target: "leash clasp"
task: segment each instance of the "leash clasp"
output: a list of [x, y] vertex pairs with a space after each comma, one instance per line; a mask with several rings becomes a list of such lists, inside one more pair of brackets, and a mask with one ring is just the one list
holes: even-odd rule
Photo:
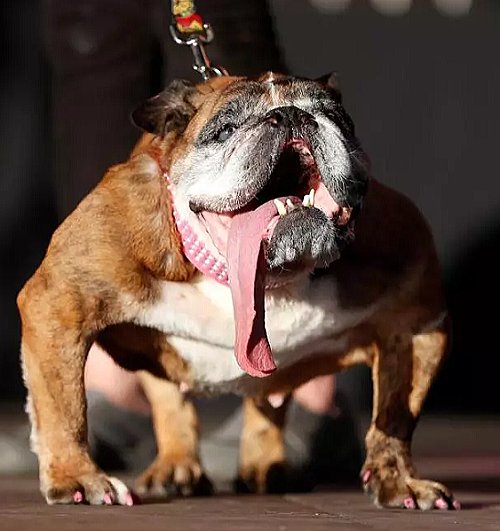
[[209, 44], [214, 38], [214, 33], [210, 25], [205, 23], [196, 10], [195, 0], [171, 0], [172, 14], [172, 23], [170, 26], [170, 32], [174, 42], [180, 45], [186, 45], [190, 47], [194, 58], [194, 62], [193, 66], [194, 70], [200, 74], [205, 82], [214, 77], [228, 75], [224, 68], [212, 66], [205, 50], [205, 45]]
[[194, 62], [193, 69], [201, 75], [204, 81], [206, 81], [213, 77], [227, 75], [225, 69], [221, 67], [212, 66], [205, 50], [205, 45], [210, 43], [213, 39], [214, 33], [210, 25], [205, 23], [203, 25], [203, 32], [185, 34], [179, 31], [175, 23], [170, 25], [170, 32], [173, 39], [176, 44], [189, 46], [193, 54]]

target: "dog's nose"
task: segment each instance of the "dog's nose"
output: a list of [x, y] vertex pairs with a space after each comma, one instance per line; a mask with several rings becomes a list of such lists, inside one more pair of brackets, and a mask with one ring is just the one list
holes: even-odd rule
[[313, 115], [295, 106], [281, 106], [273, 109], [266, 114], [265, 121], [274, 127], [300, 125], [305, 126], [317, 126], [317, 123]]

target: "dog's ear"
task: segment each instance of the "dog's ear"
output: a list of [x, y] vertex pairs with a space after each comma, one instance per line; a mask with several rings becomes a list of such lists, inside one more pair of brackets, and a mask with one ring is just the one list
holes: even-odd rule
[[133, 124], [145, 131], [153, 134], [162, 137], [167, 133], [174, 130], [180, 132], [184, 131], [196, 110], [192, 102], [193, 96], [197, 93], [197, 89], [191, 82], [184, 80], [175, 80], [159, 94], [147, 100], [140, 105], [131, 113], [131, 117]]
[[325, 85], [334, 92], [336, 93], [340, 101], [342, 100], [342, 97], [340, 85], [340, 78], [337, 72], [333, 72], [322, 76], [316, 80], [320, 83]]

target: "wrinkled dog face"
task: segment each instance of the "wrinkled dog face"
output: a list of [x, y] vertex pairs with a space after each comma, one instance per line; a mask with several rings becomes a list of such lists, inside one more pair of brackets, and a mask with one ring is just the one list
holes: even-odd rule
[[[174, 158], [170, 171], [176, 207], [213, 252], [224, 258], [227, 254], [228, 235], [232, 218], [238, 214], [255, 212], [263, 205], [272, 204], [275, 211], [264, 236], [268, 268], [273, 269], [296, 269], [325, 267], [338, 257], [341, 249], [351, 239], [353, 219], [367, 188], [367, 161], [354, 134], [353, 124], [343, 107], [338, 89], [331, 81], [310, 81], [269, 73], [256, 80], [231, 78], [196, 104], [197, 89], [184, 83], [181, 88], [164, 97], [167, 114], [148, 129], [162, 135], [171, 128], [169, 124], [174, 120], [176, 129], [183, 131], [184, 142]], [[144, 107], [135, 117], [142, 126], [147, 113]], [[184, 108], [172, 103], [176, 98], [182, 99]]]

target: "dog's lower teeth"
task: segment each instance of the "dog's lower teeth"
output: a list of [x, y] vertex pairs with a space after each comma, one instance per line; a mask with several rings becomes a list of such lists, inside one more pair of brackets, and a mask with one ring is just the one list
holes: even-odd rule
[[274, 202], [280, 216], [285, 216], [287, 213], [287, 209], [286, 207], [281, 200], [275, 199]]
[[[298, 205], [293, 203], [288, 197], [285, 203], [278, 199], [274, 199], [274, 203], [280, 216], [284, 216], [288, 213], [298, 208]], [[309, 194], [305, 195], [302, 202], [302, 206], [308, 208], [314, 206], [315, 190], [312, 188]]]
[[314, 206], [315, 190], [313, 189], [312, 188], [309, 194], [309, 202], [311, 207], [313, 207]]

